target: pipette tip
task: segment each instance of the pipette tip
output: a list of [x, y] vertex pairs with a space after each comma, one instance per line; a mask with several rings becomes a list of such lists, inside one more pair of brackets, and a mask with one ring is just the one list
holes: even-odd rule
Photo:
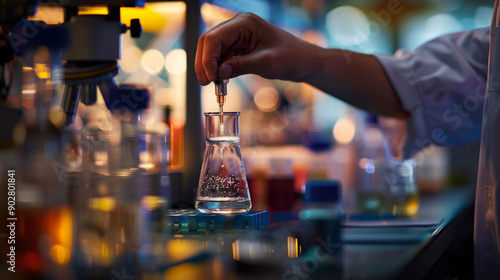
[[219, 106], [219, 114], [220, 122], [222, 125], [223, 121], [223, 106], [221, 103]]

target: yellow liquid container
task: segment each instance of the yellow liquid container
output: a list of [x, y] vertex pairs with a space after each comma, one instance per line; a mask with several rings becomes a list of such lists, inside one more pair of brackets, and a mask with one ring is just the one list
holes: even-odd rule
[[419, 206], [420, 200], [417, 186], [414, 179], [415, 162], [411, 160], [399, 161], [373, 160], [364, 160], [362, 166], [362, 174], [365, 178], [363, 185], [359, 187], [358, 191], [357, 200], [358, 210], [363, 213], [372, 214], [388, 214], [404, 216], [413, 216], [417, 214]]

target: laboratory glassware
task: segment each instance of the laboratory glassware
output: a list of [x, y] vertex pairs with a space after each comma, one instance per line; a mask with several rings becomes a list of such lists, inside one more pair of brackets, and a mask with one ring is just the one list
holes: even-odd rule
[[[92, 278], [115, 267], [127, 267], [133, 276], [145, 270], [155, 270], [166, 261], [165, 253], [166, 231], [164, 230], [166, 211], [168, 207], [168, 177], [166, 171], [168, 148], [168, 129], [155, 122], [147, 123], [149, 102], [138, 102], [127, 104], [116, 101], [110, 112], [98, 104], [86, 107], [86, 111], [79, 111], [84, 122], [82, 133], [82, 145], [86, 147], [82, 167], [82, 174], [85, 184], [85, 190], [81, 195], [82, 202], [77, 214], [78, 258], [77, 266], [87, 278]], [[148, 90], [137, 86], [123, 86], [125, 90], [116, 96], [116, 100], [150, 99]]]
[[195, 206], [200, 212], [207, 213], [222, 213], [226, 214], [235, 213], [242, 213], [251, 209], [251, 201], [244, 167], [241, 155], [239, 139], [239, 118], [240, 112], [224, 112], [222, 116], [224, 122], [220, 122], [220, 113], [205, 113], [206, 135], [206, 144]]
[[364, 159], [360, 164], [363, 170], [364, 182], [360, 187], [358, 191], [358, 206], [363, 213], [372, 214], [384, 214], [408, 216], [412, 216], [417, 213], [419, 205], [419, 198], [418, 189], [414, 179], [415, 162], [411, 160], [398, 161], [392, 160], [372, 160]]

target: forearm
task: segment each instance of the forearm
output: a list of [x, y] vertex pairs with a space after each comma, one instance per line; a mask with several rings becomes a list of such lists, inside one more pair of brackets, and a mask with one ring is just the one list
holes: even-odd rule
[[367, 111], [373, 114], [401, 118], [407, 118], [408, 112], [403, 109], [399, 98], [391, 84], [384, 70], [378, 61], [374, 56], [362, 54], [335, 49], [324, 49], [314, 46], [311, 51], [306, 56], [304, 75], [297, 76], [296, 81], [308, 83], [327, 93], [352, 105]]

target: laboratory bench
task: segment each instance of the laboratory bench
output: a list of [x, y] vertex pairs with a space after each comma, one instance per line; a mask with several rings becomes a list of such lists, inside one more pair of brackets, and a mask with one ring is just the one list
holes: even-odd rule
[[202, 231], [177, 231], [173, 236], [177, 246], [175, 250], [184, 252], [185, 259], [167, 269], [165, 276], [169, 279], [336, 279], [468, 279], [472, 278], [473, 261], [472, 256], [473, 234], [474, 188], [450, 188], [440, 193], [422, 195], [418, 216], [412, 219], [375, 219], [369, 217], [365, 219], [344, 217], [342, 229], [342, 238], [340, 263], [336, 254], [333, 258], [325, 258], [326, 251], [320, 253], [326, 242], [317, 238], [313, 229], [299, 221], [273, 223], [264, 230]]
[[[172, 210], [174, 214], [169, 215], [170, 232], [168, 240], [160, 249], [167, 253], [157, 260], [157, 266], [150, 266], [150, 262], [146, 261], [146, 267], [136, 268], [113, 265], [101, 268], [89, 267], [81, 269], [68, 266], [54, 270], [58, 275], [73, 275], [69, 278], [65, 276], [40, 279], [190, 279], [257, 279], [261, 280], [272, 279], [462, 279], [471, 279], [473, 263], [472, 254], [474, 198], [474, 188], [448, 188], [441, 193], [421, 195], [420, 206], [417, 217], [410, 219], [395, 218], [391, 219], [362, 219], [348, 215], [344, 217], [341, 232], [342, 243], [339, 247], [331, 247], [328, 240], [320, 239], [311, 225], [299, 220], [269, 223], [267, 211], [254, 211], [244, 215], [220, 216], [204, 220], [191, 210]], [[39, 279], [24, 276], [20, 270], [14, 276], [2, 268], [0, 279]]]
[[474, 188], [454, 189], [450, 188], [442, 193], [422, 196], [419, 213], [417, 219], [404, 221], [392, 220], [385, 222], [368, 223], [351, 226], [343, 227], [343, 279], [472, 279], [473, 260], [472, 255], [473, 248]]

